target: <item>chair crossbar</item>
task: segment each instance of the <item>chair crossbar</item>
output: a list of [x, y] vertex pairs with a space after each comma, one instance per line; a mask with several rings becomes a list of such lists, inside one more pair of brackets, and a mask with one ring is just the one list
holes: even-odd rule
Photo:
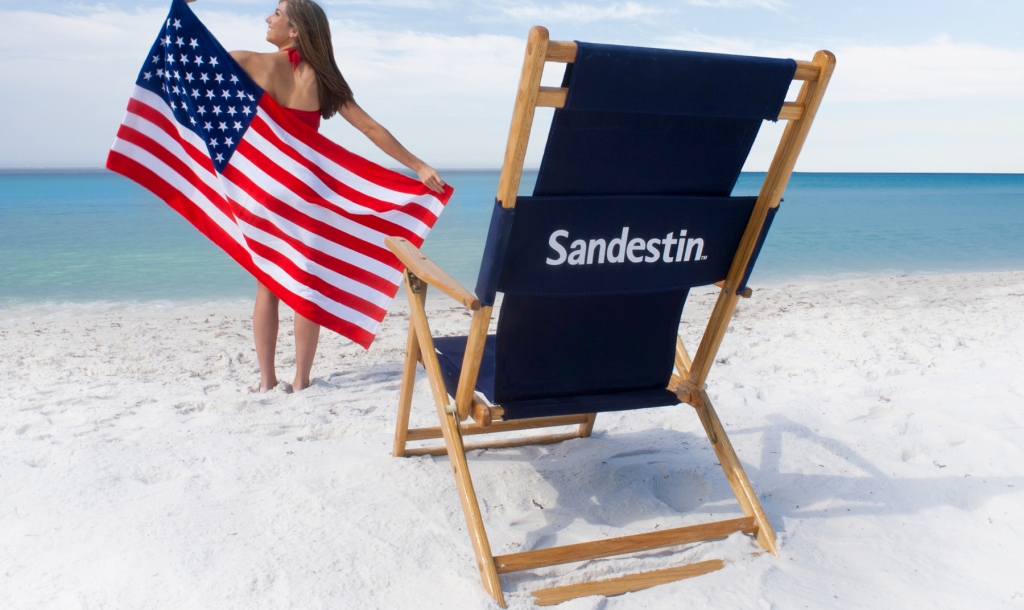
[[[548, 41], [545, 57], [545, 61], [555, 63], [574, 63], [577, 53], [577, 46], [575, 42], [555, 41]], [[793, 80], [802, 81], [817, 81], [821, 72], [821, 67], [812, 61], [796, 60], [796, 69]]]
[[[486, 428], [473, 423], [461, 425], [461, 432], [463, 436], [532, 429], [586, 423], [588, 418], [586, 414], [576, 415], [546, 417], [523, 420], [501, 421], [496, 421]], [[440, 427], [411, 428], [407, 435], [407, 440], [411, 441], [435, 439], [444, 437]]]
[[499, 574], [533, 569], [550, 566], [628, 554], [654, 549], [722, 539], [736, 532], [756, 535], [758, 526], [754, 517], [744, 517], [734, 519], [608, 539], [497, 556], [494, 560]]
[[613, 596], [645, 589], [658, 585], [703, 575], [723, 568], [725, 564], [720, 558], [677, 567], [634, 574], [611, 579], [592, 581], [537, 590], [533, 592], [536, 604], [542, 606], [555, 605], [575, 598], [596, 595]]
[[[542, 85], [539, 89], [536, 102], [536, 107], [564, 108], [567, 99], [568, 88], [548, 87]], [[803, 117], [805, 109], [804, 105], [796, 102], [784, 102], [778, 117], [779, 120], [799, 120]]]
[[[581, 438], [584, 436], [577, 430], [576, 432], [508, 439], [481, 443], [465, 444], [462, 448], [464, 452], [485, 449], [511, 448], [523, 446], [553, 444], [577, 438]], [[449, 451], [446, 445], [441, 446], [406, 449], [405, 457], [415, 457], [428, 455], [435, 456], [447, 455]]]

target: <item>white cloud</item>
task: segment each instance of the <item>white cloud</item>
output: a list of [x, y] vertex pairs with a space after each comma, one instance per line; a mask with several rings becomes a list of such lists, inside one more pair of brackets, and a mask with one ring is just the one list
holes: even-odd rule
[[[0, 11], [0, 20], [22, 25], [0, 42], [0, 113], [18, 119], [0, 122], [0, 141], [19, 145], [0, 147], [0, 167], [51, 166], [101, 166], [124, 112], [137, 72], [157, 35], [165, 11], [121, 12], [98, 8], [75, 14], [56, 15], [29, 11]], [[515, 37], [484, 34], [457, 37], [411, 32], [379, 31], [350, 21], [331, 21], [337, 61], [363, 107], [389, 129], [413, 152], [438, 167], [495, 167], [501, 163], [525, 42]], [[226, 48], [270, 51], [262, 18], [196, 9], [207, 26]], [[338, 117], [324, 123], [324, 133], [357, 153], [392, 167], [396, 164]]]
[[519, 21], [544, 22], [569, 21], [579, 23], [588, 23], [598, 21], [632, 19], [664, 13], [664, 9], [652, 7], [635, 2], [626, 2], [599, 6], [577, 3], [564, 3], [559, 6], [540, 6], [533, 4], [504, 5], [497, 8], [506, 17]]
[[445, 6], [449, 6], [447, 2], [435, 2], [431, 0], [320, 0], [320, 4], [324, 6], [369, 6], [378, 7], [383, 6], [396, 8], [433, 9]]
[[927, 43], [910, 46], [881, 46], [843, 45], [837, 51], [837, 60], [836, 97], [845, 101], [902, 101], [975, 98], [981, 101], [987, 98], [1024, 100], [1024, 47], [1016, 49], [1000, 49], [976, 43], [955, 43], [945, 37]]
[[[837, 71], [798, 169], [813, 171], [1024, 171], [1024, 115], [1018, 111], [1024, 96], [1024, 48], [1004, 49], [942, 38], [921, 44], [902, 46], [837, 43], [831, 47], [838, 57]], [[120, 11], [96, 8], [64, 15], [0, 10], [0, 21], [20, 24], [0, 40], [0, 112], [9, 119], [0, 124], [0, 166], [100, 166], [120, 121], [138, 69], [156, 35], [165, 11]], [[437, 167], [499, 167], [503, 154], [523, 53], [524, 37], [483, 34], [460, 36], [379, 30], [353, 21], [334, 20], [332, 25], [338, 62], [363, 106], [416, 154]], [[817, 46], [687, 35], [658, 40], [623, 40], [618, 42], [700, 50], [809, 59]], [[262, 19], [196, 7], [204, 21], [225, 47], [269, 51]], [[396, 165], [338, 117], [325, 123], [324, 133], [355, 152], [390, 166]], [[779, 128], [768, 124], [747, 168], [765, 169]], [[527, 164], [536, 167], [552, 111], [539, 109]], [[545, 76], [545, 85], [560, 81], [560, 69], [552, 64]]]
[[789, 5], [788, 3], [778, 0], [688, 0], [687, 3], [693, 6], [719, 8], [734, 8], [755, 7], [773, 10], [778, 10]]
[[[827, 47], [837, 56], [837, 65], [828, 93], [829, 102], [896, 102], [974, 98], [1024, 99], [1024, 47], [1006, 49], [975, 43], [961, 43], [942, 37], [925, 43], [904, 46], [888, 45], [865, 45], [840, 41]], [[775, 44], [689, 34], [657, 41], [667, 47], [713, 52], [785, 57], [809, 60], [817, 49], [810, 45]]]

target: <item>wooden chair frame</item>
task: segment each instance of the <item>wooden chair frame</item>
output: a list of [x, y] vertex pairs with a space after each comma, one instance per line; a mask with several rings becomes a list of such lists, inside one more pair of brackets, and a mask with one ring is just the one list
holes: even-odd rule
[[[695, 409], [745, 517], [722, 521], [597, 541], [496, 556], [492, 554], [467, 463], [466, 451], [551, 443], [591, 435], [596, 414], [502, 421], [502, 407], [488, 405], [474, 393], [492, 311], [406, 240], [392, 237], [385, 242], [406, 266], [405, 285], [411, 311], [393, 451], [393, 456], [449, 455], [474, 552], [485, 590], [502, 606], [506, 607], [498, 574], [724, 538], [736, 531], [754, 535], [762, 549], [777, 555], [775, 535], [705, 390], [706, 380], [739, 298], [751, 293], [736, 294], [770, 208], [778, 207], [835, 66], [835, 58], [829, 51], [818, 51], [811, 62], [798, 61], [794, 79], [804, 81], [796, 101], [785, 103], [778, 118], [788, 121], [746, 228], [698, 348], [693, 359], [677, 336], [676, 371], [668, 387]], [[563, 107], [568, 89], [539, 86], [545, 62], [573, 63], [576, 55], [576, 43], [549, 41], [547, 29], [535, 25], [529, 35], [497, 195], [504, 208], [514, 208], [536, 107]], [[438, 288], [473, 312], [455, 403], [450, 405], [424, 307], [428, 284]], [[710, 572], [725, 565], [718, 559], [680, 567], [534, 591], [538, 605], [547, 605], [586, 595], [615, 595]], [[424, 364], [441, 426], [409, 429], [409, 420], [417, 363]], [[574, 432], [469, 444], [463, 443], [463, 436], [576, 424]], [[407, 448], [407, 442], [443, 438], [444, 446]]]

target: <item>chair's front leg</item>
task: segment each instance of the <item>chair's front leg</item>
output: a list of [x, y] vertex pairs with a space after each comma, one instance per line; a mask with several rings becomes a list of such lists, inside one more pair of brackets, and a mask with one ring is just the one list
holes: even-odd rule
[[[404, 362], [393, 449], [393, 457], [404, 457], [405, 453], [417, 364], [421, 359], [419, 343], [412, 317], [411, 310], [414, 305], [410, 301], [410, 314], [406, 353]], [[426, 286], [421, 283], [420, 291], [414, 294], [419, 307], [423, 306], [426, 296]], [[405, 280], [409, 281], [408, 275]]]
[[411, 290], [408, 272], [406, 289], [409, 296], [411, 322], [415, 327], [420, 350], [430, 383], [448, 456], [452, 467], [474, 552], [484, 588], [498, 603], [502, 608], [506, 607], [499, 580], [475, 491], [471, 480], [458, 419], [449, 407], [448, 396], [437, 355], [434, 349], [424, 305]]

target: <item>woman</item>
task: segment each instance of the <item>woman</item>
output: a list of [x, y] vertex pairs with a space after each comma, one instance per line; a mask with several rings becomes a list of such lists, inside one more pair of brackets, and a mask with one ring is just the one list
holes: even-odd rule
[[[328, 119], [337, 113], [359, 130], [384, 152], [416, 173], [425, 186], [437, 192], [443, 192], [444, 183], [436, 171], [412, 154], [357, 104], [335, 61], [328, 20], [322, 8], [311, 0], [283, 0], [266, 20], [268, 27], [266, 40], [279, 48], [274, 54], [237, 51], [230, 53], [260, 87], [278, 103], [315, 129], [319, 127], [320, 119]], [[258, 281], [253, 320], [253, 330], [261, 376], [260, 391], [265, 392], [276, 386], [275, 356], [279, 321], [279, 299]], [[320, 326], [296, 313], [293, 321], [296, 347], [296, 372], [292, 386], [297, 391], [310, 385], [310, 372], [317, 348]]]

